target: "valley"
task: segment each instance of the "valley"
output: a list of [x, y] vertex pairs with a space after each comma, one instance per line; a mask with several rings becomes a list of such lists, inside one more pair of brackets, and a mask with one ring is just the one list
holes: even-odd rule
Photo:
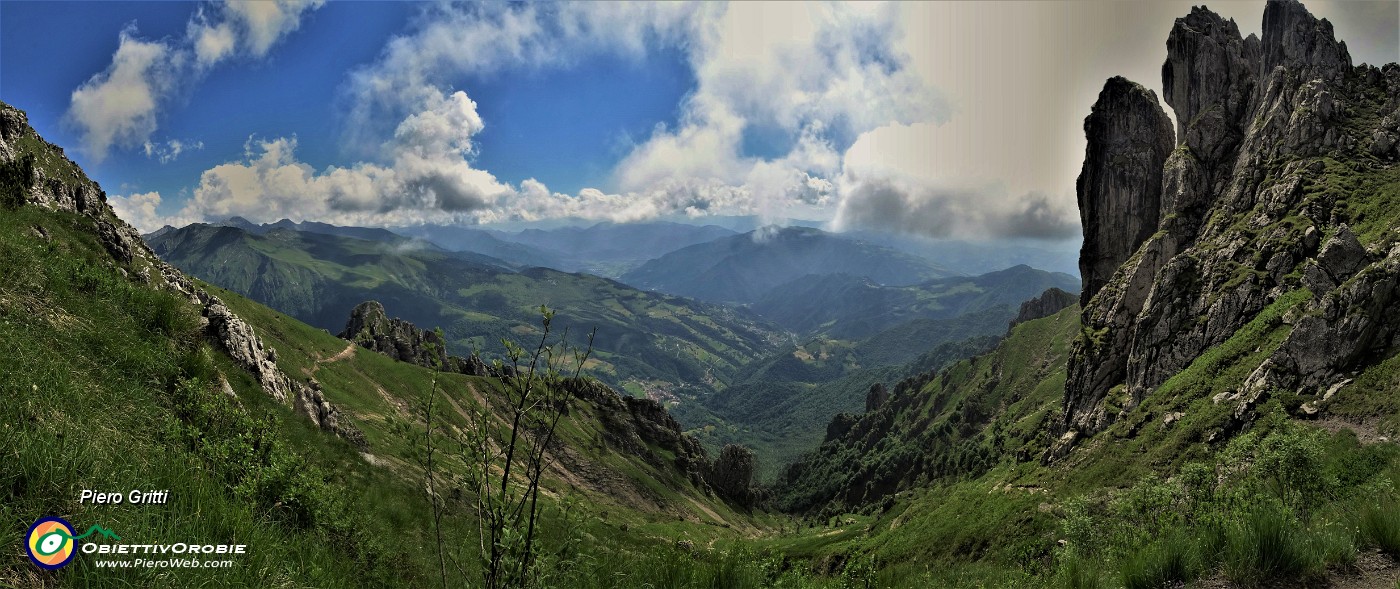
[[[243, 143], [248, 165], [275, 175], [223, 177], [237, 162], [207, 170], [179, 212], [97, 179], [141, 152], [107, 161], [53, 144], [45, 107], [0, 102], [0, 484], [0, 587], [89, 587], [892, 588], [1391, 588], [1400, 586], [1400, 162], [1400, 64], [1357, 63], [1365, 48], [1296, 0], [1249, 3], [1257, 29], [1199, 5], [1155, 24], [1168, 31], [1160, 81], [1098, 76], [1077, 165], [1071, 238], [1044, 193], [998, 201], [1009, 185], [923, 181], [879, 131], [846, 134], [854, 113], [892, 111], [895, 140], [925, 131], [914, 107], [879, 102], [916, 82], [887, 80], [920, 56], [822, 44], [825, 60], [862, 58], [860, 108], [792, 130], [724, 101], [797, 64], [686, 93], [679, 129], [657, 122], [644, 143], [627, 133], [611, 184], [648, 187], [556, 193], [500, 163], [479, 153], [515, 135], [486, 128], [466, 93], [423, 92], [426, 109], [396, 116], [379, 160], [321, 169], [291, 159], [296, 142]], [[456, 25], [427, 39], [446, 44], [492, 18], [564, 36], [625, 29], [564, 3], [538, 13], [529, 5], [425, 8], [415, 26]], [[671, 34], [700, 47], [678, 62], [700, 79], [729, 69], [705, 66], [721, 7], [695, 8], [627, 50], [639, 52]], [[175, 543], [246, 547], [229, 558], [176, 566], [117, 566], [120, 547]], [[262, 195], [267, 214], [236, 209], [239, 188], [291, 176], [304, 193]], [[542, 63], [526, 82], [540, 85], [574, 64], [529, 42], [510, 49]], [[92, 502], [93, 490], [154, 490], [155, 505]], [[763, 100], [804, 99], [801, 116], [827, 112], [830, 95], [793, 89]], [[749, 155], [704, 167], [688, 141], [712, 151], [732, 142]], [[540, 179], [599, 165], [575, 151], [568, 165], [540, 166]], [[957, 152], [913, 151], [952, 179]], [[169, 142], [143, 146], [149, 166], [177, 163]], [[426, 40], [397, 35], [381, 59], [423, 49]], [[207, 42], [179, 58], [204, 69], [220, 63]], [[195, 32], [226, 14], [212, 4], [185, 28]], [[217, 188], [227, 195], [217, 213], [192, 214]], [[644, 59], [610, 66], [618, 76], [646, 76]], [[285, 206], [329, 194], [320, 216]], [[497, 90], [539, 113], [543, 95]], [[844, 19], [950, 7], [890, 6]], [[380, 109], [406, 82], [378, 84]], [[631, 19], [645, 28], [672, 17], [651, 11]], [[379, 71], [360, 65], [340, 93]], [[796, 146], [783, 159], [764, 154], [787, 141]], [[330, 152], [309, 140], [310, 159]]]

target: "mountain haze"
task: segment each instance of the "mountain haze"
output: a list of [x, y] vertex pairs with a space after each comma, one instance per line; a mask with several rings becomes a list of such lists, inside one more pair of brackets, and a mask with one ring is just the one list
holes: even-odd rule
[[621, 276], [622, 281], [640, 288], [665, 292], [712, 302], [751, 303], [760, 299], [775, 288], [796, 279], [813, 274], [846, 274], [868, 278], [878, 284], [905, 285], [955, 274], [926, 260], [883, 247], [810, 228], [797, 227], [767, 228], [686, 247], [652, 260]]

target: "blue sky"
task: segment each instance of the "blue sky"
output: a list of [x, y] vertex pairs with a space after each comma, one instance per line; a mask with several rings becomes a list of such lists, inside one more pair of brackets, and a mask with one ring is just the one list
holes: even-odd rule
[[[105, 187], [117, 212], [143, 230], [236, 215], [267, 222], [284, 217], [363, 225], [520, 223], [564, 219], [626, 221], [723, 215], [816, 219], [833, 227], [891, 228], [936, 237], [1075, 239], [1079, 231], [1072, 185], [1084, 152], [1080, 124], [1104, 79], [1119, 74], [1157, 88], [1166, 34], [1190, 2], [1119, 3], [721, 4], [511, 3], [447, 4], [272, 0], [248, 3], [128, 2], [0, 2], [0, 99], [27, 111], [38, 132], [61, 146]], [[1333, 21], [1357, 62], [1394, 61], [1397, 45], [1397, 2], [1316, 2], [1307, 6]], [[1257, 32], [1263, 1], [1212, 6]]]
[[[347, 70], [371, 62], [391, 35], [404, 28], [421, 7], [403, 2], [330, 3], [305, 16], [295, 34], [288, 35], [267, 59], [238, 61], [210, 73], [201, 83], [173, 97], [152, 140], [204, 145], [200, 150], [188, 150], [168, 163], [153, 162], [141, 149], [114, 149], [99, 163], [78, 149], [69, 152], [95, 179], [116, 192], [178, 193], [203, 171], [241, 152], [249, 137], [297, 136], [299, 159], [320, 169], [354, 152], [341, 148], [340, 114], [334, 107]], [[475, 162], [509, 183], [518, 183], [532, 177], [567, 192], [607, 185], [609, 173], [633, 143], [648, 136], [657, 124], [675, 125], [679, 101], [696, 83], [681, 52], [663, 49], [640, 59], [606, 55], [593, 57], [567, 68], [461, 77], [458, 83], [471, 89], [482, 117], [492, 122], [481, 132]], [[0, 10], [0, 35], [6, 46], [0, 58], [0, 98], [27, 110], [38, 132], [60, 145], [79, 145], [80, 132], [62, 121], [71, 91], [107, 65], [118, 44], [118, 32], [132, 25], [144, 39], [178, 38], [199, 8], [197, 4], [162, 2], [121, 3], [89, 2], [56, 6], [46, 2], [6, 2]], [[35, 59], [39, 54], [63, 59]]]

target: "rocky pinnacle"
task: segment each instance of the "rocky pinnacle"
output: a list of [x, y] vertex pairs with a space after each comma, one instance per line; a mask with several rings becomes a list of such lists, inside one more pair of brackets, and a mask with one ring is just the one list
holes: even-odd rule
[[1160, 205], [1163, 165], [1174, 145], [1170, 120], [1159, 105], [1155, 93], [1119, 76], [1107, 81], [1084, 124], [1087, 142], [1085, 161], [1076, 185], [1084, 235], [1080, 264], [1082, 280], [1081, 302], [1086, 303], [1107, 283], [1114, 271], [1136, 251], [1141, 244], [1157, 230]]

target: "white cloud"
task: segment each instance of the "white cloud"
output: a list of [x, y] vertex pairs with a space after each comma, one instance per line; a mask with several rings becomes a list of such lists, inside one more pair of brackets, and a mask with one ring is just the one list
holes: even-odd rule
[[[473, 103], [463, 91], [428, 98], [425, 110], [408, 116], [399, 123], [392, 138], [381, 147], [388, 163], [359, 162], [347, 167], [331, 166], [320, 172], [295, 157], [296, 137], [247, 142], [243, 159], [218, 165], [204, 172], [193, 195], [182, 212], [181, 217], [215, 220], [235, 215], [268, 222], [284, 218], [369, 223], [406, 216], [460, 219], [506, 215], [496, 208], [517, 192], [485, 171], [473, 168], [466, 158], [472, 151], [472, 136], [485, 128]], [[540, 193], [542, 186], [528, 188]]]
[[[841, 167], [841, 157], [833, 145], [834, 138], [854, 136], [882, 125], [937, 119], [945, 110], [937, 91], [908, 67], [909, 57], [899, 45], [903, 37], [898, 6], [777, 3], [735, 3], [700, 23], [690, 44], [690, 60], [697, 77], [697, 88], [684, 105], [681, 124], [674, 130], [660, 129], [617, 164], [614, 177], [624, 191], [682, 190], [692, 195], [724, 197], [716, 209], [736, 208], [773, 220], [782, 220], [795, 209], [828, 206], [835, 190], [834, 180]], [[743, 156], [744, 133], [756, 129], [774, 130], [795, 138], [787, 154], [769, 159]], [[692, 191], [696, 183], [727, 186], [729, 190]], [[684, 211], [705, 211], [709, 204], [695, 201]]]
[[198, 151], [203, 149], [204, 145], [202, 141], [187, 142], [176, 139], [171, 139], [161, 143], [148, 140], [143, 143], [142, 150], [148, 159], [155, 159], [163, 164], [175, 161], [186, 151]]
[[543, 4], [474, 3], [463, 5], [435, 5], [423, 11], [411, 32], [390, 39], [376, 61], [351, 73], [344, 89], [349, 106], [348, 144], [375, 145], [374, 139], [390, 131], [385, 122], [400, 120], [404, 115], [423, 110], [424, 101], [450, 87], [452, 81], [466, 75], [491, 73], [513, 68], [534, 68], [565, 65], [586, 55], [604, 53], [643, 57], [649, 42], [673, 42], [684, 37], [693, 15], [711, 8], [691, 3], [575, 3]]
[[162, 201], [160, 194], [154, 191], [145, 193], [136, 193], [126, 196], [112, 195], [108, 196], [108, 202], [118, 217], [135, 227], [143, 233], [150, 233], [167, 224], [176, 225], [184, 225], [193, 220], [180, 217], [164, 217], [156, 211]]
[[299, 28], [303, 13], [320, 7], [325, 0], [263, 0], [231, 2], [220, 5], [226, 18], [242, 31], [241, 44], [253, 57], [264, 57], [273, 45], [285, 35]]
[[137, 38], [134, 26], [121, 31], [118, 48], [106, 69], [94, 75], [72, 92], [67, 118], [80, 132], [85, 149], [95, 161], [102, 161], [112, 147], [143, 147], [157, 127], [159, 111], [183, 86], [195, 82], [212, 66], [242, 51], [253, 57], [263, 57], [280, 38], [299, 27], [302, 14], [320, 6], [324, 0], [269, 0], [218, 4], [207, 14], [202, 8], [187, 25], [184, 38], [172, 41], [146, 41]]
[[[296, 145], [284, 139], [258, 143], [243, 159], [206, 171], [188, 212], [193, 216], [222, 217], [368, 219], [374, 224], [408, 216], [482, 222], [569, 217], [631, 221], [679, 212], [691, 215], [757, 213], [776, 220], [794, 211], [829, 209], [837, 195], [843, 157], [832, 136], [853, 137], [883, 124], [936, 118], [942, 107], [936, 92], [907, 68], [909, 58], [894, 44], [901, 39], [898, 10], [891, 6], [651, 4], [580, 4], [435, 6], [426, 10], [412, 32], [392, 39], [375, 62], [352, 73], [344, 88], [350, 111], [348, 132], [368, 161], [317, 172], [289, 156]], [[566, 66], [585, 55], [603, 53], [639, 56], [660, 43], [684, 47], [700, 83], [682, 106], [681, 120], [675, 129], [659, 128], [622, 160], [615, 170], [616, 194], [593, 188], [571, 195], [554, 192], [532, 178], [513, 188], [470, 164], [474, 136], [485, 127], [466, 93], [443, 90], [460, 77], [508, 69]], [[788, 153], [769, 159], [744, 156], [744, 133], [756, 127], [775, 129], [793, 138]]]
[[235, 50], [237, 42], [233, 27], [230, 23], [224, 22], [214, 26], [191, 23], [192, 30], [188, 34], [192, 40], [197, 61], [201, 68], [206, 68], [232, 55]]
[[166, 43], [141, 41], [135, 37], [135, 30], [128, 28], [120, 34], [119, 46], [106, 70], [92, 77], [72, 93], [69, 116], [83, 131], [83, 144], [96, 160], [101, 161], [111, 145], [139, 145], [155, 130], [158, 103], [174, 86], [175, 71], [180, 68], [180, 58]]

